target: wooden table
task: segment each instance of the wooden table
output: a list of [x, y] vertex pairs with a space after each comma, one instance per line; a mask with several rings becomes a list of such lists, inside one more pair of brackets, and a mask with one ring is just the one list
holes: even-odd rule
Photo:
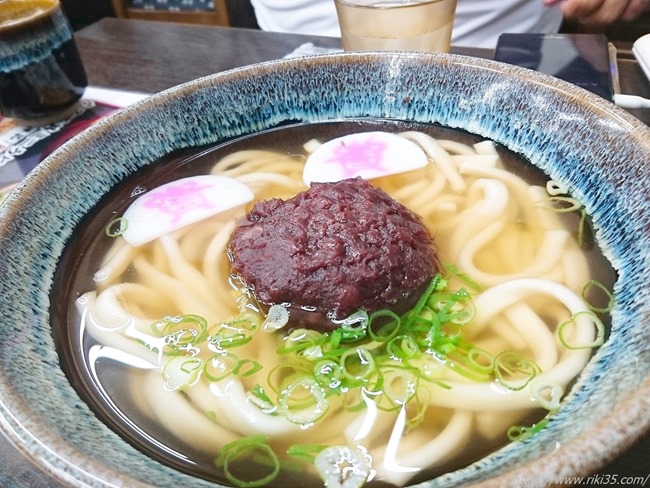
[[[280, 34], [244, 29], [204, 27], [107, 18], [78, 32], [77, 40], [92, 86], [153, 93], [202, 76], [244, 65], [281, 58], [306, 42], [325, 48], [340, 48], [340, 40], [336, 38]], [[62, 486], [42, 473], [21, 456], [19, 452], [0, 435], [0, 486], [7, 488], [54, 488]], [[650, 470], [650, 437], [646, 437], [626, 454], [602, 470], [600, 474], [622, 477], [639, 476], [647, 480]], [[650, 84], [627, 48], [618, 51], [622, 92], [650, 98]], [[492, 57], [492, 52], [488, 50], [456, 48], [452, 52], [482, 57]], [[650, 125], [650, 110], [631, 110], [630, 112]]]
[[[303, 43], [310, 42], [319, 47], [340, 48], [340, 40], [336, 38], [282, 34], [245, 29], [202, 27], [190, 27], [178, 24], [162, 24], [155, 22], [129, 21], [107, 18], [80, 31], [77, 38], [88, 73], [90, 85], [146, 92], [156, 92], [196, 78], [244, 65], [280, 58], [292, 51]], [[621, 75], [621, 92], [650, 98], [650, 84], [631, 53], [629, 44], [623, 44], [619, 51], [618, 62]], [[453, 48], [451, 52], [487, 58], [492, 58], [492, 51], [483, 49]], [[629, 110], [634, 115], [650, 126], [650, 110]]]

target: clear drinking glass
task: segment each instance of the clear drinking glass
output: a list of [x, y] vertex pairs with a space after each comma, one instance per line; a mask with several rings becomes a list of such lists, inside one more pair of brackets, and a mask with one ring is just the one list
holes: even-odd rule
[[336, 7], [341, 31], [343, 48], [347, 51], [378, 50], [420, 51], [435, 52], [448, 52], [450, 48], [452, 30], [456, 7], [456, 0], [335, 0]]

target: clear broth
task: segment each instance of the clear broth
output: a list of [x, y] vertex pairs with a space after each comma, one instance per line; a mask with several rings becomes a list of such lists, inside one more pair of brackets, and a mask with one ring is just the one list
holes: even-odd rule
[[[214, 458], [179, 440], [138, 409], [131, 400], [125, 376], [139, 374], [135, 370], [113, 360], [99, 359], [95, 365], [89, 364], [88, 353], [95, 341], [80, 332], [80, 318], [74, 303], [80, 295], [95, 288], [93, 277], [101, 258], [114, 242], [103, 233], [107, 223], [122, 214], [136, 196], [146, 190], [183, 177], [208, 173], [215, 162], [229, 153], [250, 148], [276, 150], [292, 154], [303, 152], [303, 143], [314, 138], [325, 140], [351, 133], [372, 130], [394, 132], [417, 130], [439, 138], [450, 139], [466, 144], [473, 144], [485, 139], [471, 134], [438, 126], [382, 120], [361, 120], [354, 121], [285, 126], [213, 146], [181, 150], [143, 168], [125, 180], [103, 197], [95, 209], [81, 222], [67, 246], [56, 273], [54, 287], [51, 293], [53, 332], [63, 370], [80, 396], [103, 422], [135, 447], [159, 462], [195, 476], [229, 485], [223, 474], [215, 467]], [[417, 483], [466, 466], [508, 443], [505, 433], [501, 439], [490, 444], [470, 442], [461, 455], [435, 470], [422, 470], [410, 483]], [[617, 276], [598, 248], [588, 225], [583, 248], [591, 264], [593, 277], [611, 289]], [[497, 145], [498, 151], [506, 167], [532, 184], [544, 184], [549, 178], [522, 157]], [[322, 486], [322, 481], [317, 477], [307, 480], [304, 471], [292, 472], [282, 472], [270, 486], [280, 487], [297, 486]], [[538, 411], [521, 420], [523, 424], [535, 422], [544, 414]], [[566, 214], [569, 229], [577, 229], [579, 217]], [[375, 479], [366, 486], [372, 487], [392, 486]]]

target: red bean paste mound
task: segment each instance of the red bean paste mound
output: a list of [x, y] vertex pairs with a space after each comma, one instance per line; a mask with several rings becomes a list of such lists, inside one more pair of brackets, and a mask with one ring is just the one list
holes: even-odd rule
[[369, 313], [386, 308], [400, 314], [413, 307], [439, 267], [437, 255], [431, 236], [417, 215], [382, 191], [359, 178], [330, 183], [313, 183], [311, 188], [288, 200], [274, 199], [257, 202], [232, 234], [228, 254], [231, 260], [233, 273], [239, 276], [263, 305], [288, 304], [291, 323], [324, 331], [336, 328], [334, 321], [343, 319], [362, 308]]

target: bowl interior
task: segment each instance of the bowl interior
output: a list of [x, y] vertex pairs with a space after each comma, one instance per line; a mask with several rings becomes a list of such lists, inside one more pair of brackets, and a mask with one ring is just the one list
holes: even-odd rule
[[[0, 246], [0, 310], [6, 333], [0, 342], [2, 371], [0, 378], [0, 409], [5, 433], [47, 471], [76, 485], [140, 484], [214, 486], [150, 459], [106, 427], [83, 401], [62, 370], [50, 328], [51, 289], [60, 256], [75, 228], [104, 195], [126, 178], [172, 151], [213, 144], [291, 123], [315, 123], [356, 119], [403, 120], [454, 128], [495, 141], [532, 162], [552, 178], [565, 182], [585, 205], [593, 220], [597, 240], [619, 276], [615, 289], [617, 299], [609, 340], [595, 355], [552, 422], [532, 439], [508, 446], [469, 467], [423, 483], [427, 486], [446, 486], [487, 480], [527, 464], [545, 455], [547, 470], [539, 479], [540, 486], [556, 472], [582, 473], [597, 468], [611, 453], [621, 449], [650, 424], [647, 413], [634, 422], [649, 376], [647, 291], [642, 279], [646, 274], [647, 227], [650, 216], [645, 188], [650, 158], [650, 129], [609, 103], [559, 80], [494, 62], [450, 55], [393, 54], [343, 54], [269, 63], [215, 75], [163, 92], [98, 123], [49, 157], [0, 208], [0, 241], [12, 244]], [[567, 464], [565, 451], [588, 446], [587, 453]], [[595, 445], [592, 440], [605, 432], [617, 432], [607, 444]], [[594, 426], [593, 417], [606, 419]]]

